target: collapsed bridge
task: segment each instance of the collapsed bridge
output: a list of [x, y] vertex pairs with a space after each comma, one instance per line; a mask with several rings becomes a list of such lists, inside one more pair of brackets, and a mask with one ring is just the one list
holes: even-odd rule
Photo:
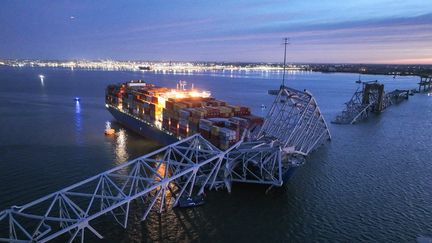
[[362, 82], [362, 89], [358, 88], [354, 93], [350, 100], [345, 103], [345, 107], [343, 111], [339, 114], [336, 117], [332, 122], [338, 124], [353, 124], [360, 121], [368, 118], [370, 113], [380, 113], [393, 104], [398, 103], [404, 100], [408, 99], [409, 95], [413, 94], [413, 90], [399, 90], [397, 89], [385, 94], [384, 85], [375, 80], [375, 81]]
[[189, 137], [123, 164], [78, 183], [24, 205], [12, 207], [0, 212], [0, 242], [46, 242], [60, 238], [68, 238], [69, 242], [85, 240], [86, 233], [90, 232], [99, 238], [104, 238], [91, 224], [101, 216], [109, 215], [123, 227], [127, 227], [131, 201], [138, 201], [143, 207], [142, 220], [146, 219], [150, 211], [154, 209], [161, 213], [165, 208], [177, 206], [182, 198], [200, 195], [206, 190], [226, 188], [230, 192], [232, 183], [253, 183], [274, 186], [283, 186], [284, 175], [303, 163], [304, 158], [327, 140], [331, 139], [330, 132], [313, 95], [307, 91], [300, 91], [282, 85], [279, 90], [271, 91], [276, 97], [261, 129], [256, 133], [244, 134], [241, 140], [226, 150], [220, 150], [198, 134]]

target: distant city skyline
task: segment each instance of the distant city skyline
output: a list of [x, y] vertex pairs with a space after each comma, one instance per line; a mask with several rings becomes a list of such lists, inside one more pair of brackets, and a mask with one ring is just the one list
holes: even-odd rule
[[377, 63], [400, 64], [432, 64], [432, 1], [421, 0], [405, 1], [396, 0], [322, 1], [315, 0], [307, 1], [201, 1], [103, 1], [11, 1], [7, 0], [0, 3], [0, 27], [2, 31], [0, 38], [0, 59], [26, 59], [95, 60], [102, 59], [125, 60], [157, 60], [239, 62], [281, 62], [283, 55], [282, 37], [290, 37], [290, 44], [287, 53], [287, 60], [291, 63]]

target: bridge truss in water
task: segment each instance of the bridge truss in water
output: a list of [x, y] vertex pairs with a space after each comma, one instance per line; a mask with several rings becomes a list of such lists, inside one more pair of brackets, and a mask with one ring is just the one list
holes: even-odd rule
[[404, 100], [408, 99], [409, 95], [413, 95], [413, 90], [399, 90], [397, 89], [385, 94], [384, 88], [384, 84], [381, 84], [377, 81], [362, 82], [362, 89], [358, 88], [354, 93], [352, 97], [349, 101], [345, 103], [345, 108], [332, 122], [336, 124], [354, 124], [357, 122], [364, 120], [368, 118], [370, 113], [380, 113], [393, 104], [398, 103]]
[[142, 220], [145, 220], [151, 210], [156, 209], [160, 213], [166, 208], [178, 206], [180, 200], [204, 193], [205, 189], [214, 189], [225, 188], [231, 192], [231, 183], [235, 182], [265, 184], [271, 186], [282, 186], [284, 177], [291, 169], [301, 164], [306, 156], [325, 141], [331, 138], [327, 125], [313, 96], [308, 91], [300, 91], [283, 86], [278, 90], [272, 92], [276, 98], [262, 127], [257, 134], [244, 135], [241, 140], [225, 151], [219, 149], [197, 134], [125, 163], [119, 166], [22, 206], [14, 206], [0, 213], [0, 242], [46, 242], [55, 239], [67, 239], [71, 242], [76, 241], [84, 242], [86, 233], [90, 232], [99, 238], [104, 237], [90, 224], [103, 215], [111, 215], [113, 219], [123, 227], [127, 227], [130, 206], [132, 201], [138, 201], [143, 209]]

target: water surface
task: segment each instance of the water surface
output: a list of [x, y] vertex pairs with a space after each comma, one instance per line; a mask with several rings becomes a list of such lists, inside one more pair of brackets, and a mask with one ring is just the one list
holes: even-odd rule
[[[411, 242], [420, 234], [432, 234], [432, 152], [430, 145], [432, 134], [432, 97], [423, 94], [410, 97], [409, 101], [391, 107], [382, 114], [356, 125], [329, 125], [333, 140], [312, 154], [305, 165], [298, 170], [290, 182], [266, 195], [266, 187], [249, 185], [235, 185], [231, 194], [222, 191], [208, 193], [207, 205], [198, 208], [173, 210], [160, 215], [153, 212], [145, 223], [138, 223], [142, 213], [136, 209], [132, 215], [127, 230], [105, 221], [95, 225], [106, 237], [106, 242], [153, 241], [175, 242], [182, 241], [207, 241], [230, 242], [236, 241], [303, 242], [331, 241], [348, 242], [368, 241], [373, 242]], [[132, 79], [141, 79], [173, 88], [178, 80], [184, 80], [198, 87], [210, 90], [214, 96], [232, 103], [250, 106], [258, 116], [266, 113], [260, 109], [262, 103], [270, 107], [273, 97], [267, 95], [267, 89], [278, 89], [282, 74], [277, 72], [257, 72], [235, 71], [175, 73], [133, 72], [0, 67], [0, 209], [23, 204], [108, 169], [158, 148], [158, 143], [139, 137], [127, 130], [122, 130], [114, 137], [103, 136], [104, 123], [113, 119], [104, 107], [104, 90], [106, 85]], [[306, 89], [314, 94], [327, 121], [333, 119], [356, 89], [357, 74], [328, 74], [305, 72], [295, 72], [288, 75], [287, 85], [301, 90]], [[386, 90], [409, 88], [415, 88], [419, 78], [369, 75], [362, 75], [363, 80], [380, 80], [385, 84]], [[79, 105], [72, 100], [75, 96], [82, 97]], [[39, 73], [46, 76], [43, 82], [38, 78]], [[121, 126], [113, 124], [118, 131]]]

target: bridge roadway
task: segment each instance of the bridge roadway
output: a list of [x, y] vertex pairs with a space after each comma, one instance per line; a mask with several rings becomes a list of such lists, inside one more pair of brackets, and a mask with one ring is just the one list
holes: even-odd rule
[[70, 242], [79, 241], [84, 242], [86, 232], [90, 232], [99, 238], [104, 238], [90, 223], [104, 215], [111, 215], [115, 221], [125, 228], [127, 227], [130, 203], [135, 200], [141, 201], [144, 209], [142, 220], [145, 220], [151, 209], [156, 208], [160, 213], [166, 208], [176, 206], [181, 198], [202, 194], [206, 188], [211, 189], [225, 188], [231, 192], [231, 182], [255, 183], [273, 186], [283, 186], [283, 176], [290, 168], [300, 165], [299, 161], [331, 137], [327, 125], [313, 96], [308, 91], [300, 91], [283, 86], [275, 93], [276, 97], [263, 126], [256, 135], [244, 133], [241, 140], [227, 150], [222, 151], [197, 134], [162, 148], [56, 192], [21, 206], [15, 206], [0, 212], [0, 242], [46, 242], [51, 240], [68, 238]]

